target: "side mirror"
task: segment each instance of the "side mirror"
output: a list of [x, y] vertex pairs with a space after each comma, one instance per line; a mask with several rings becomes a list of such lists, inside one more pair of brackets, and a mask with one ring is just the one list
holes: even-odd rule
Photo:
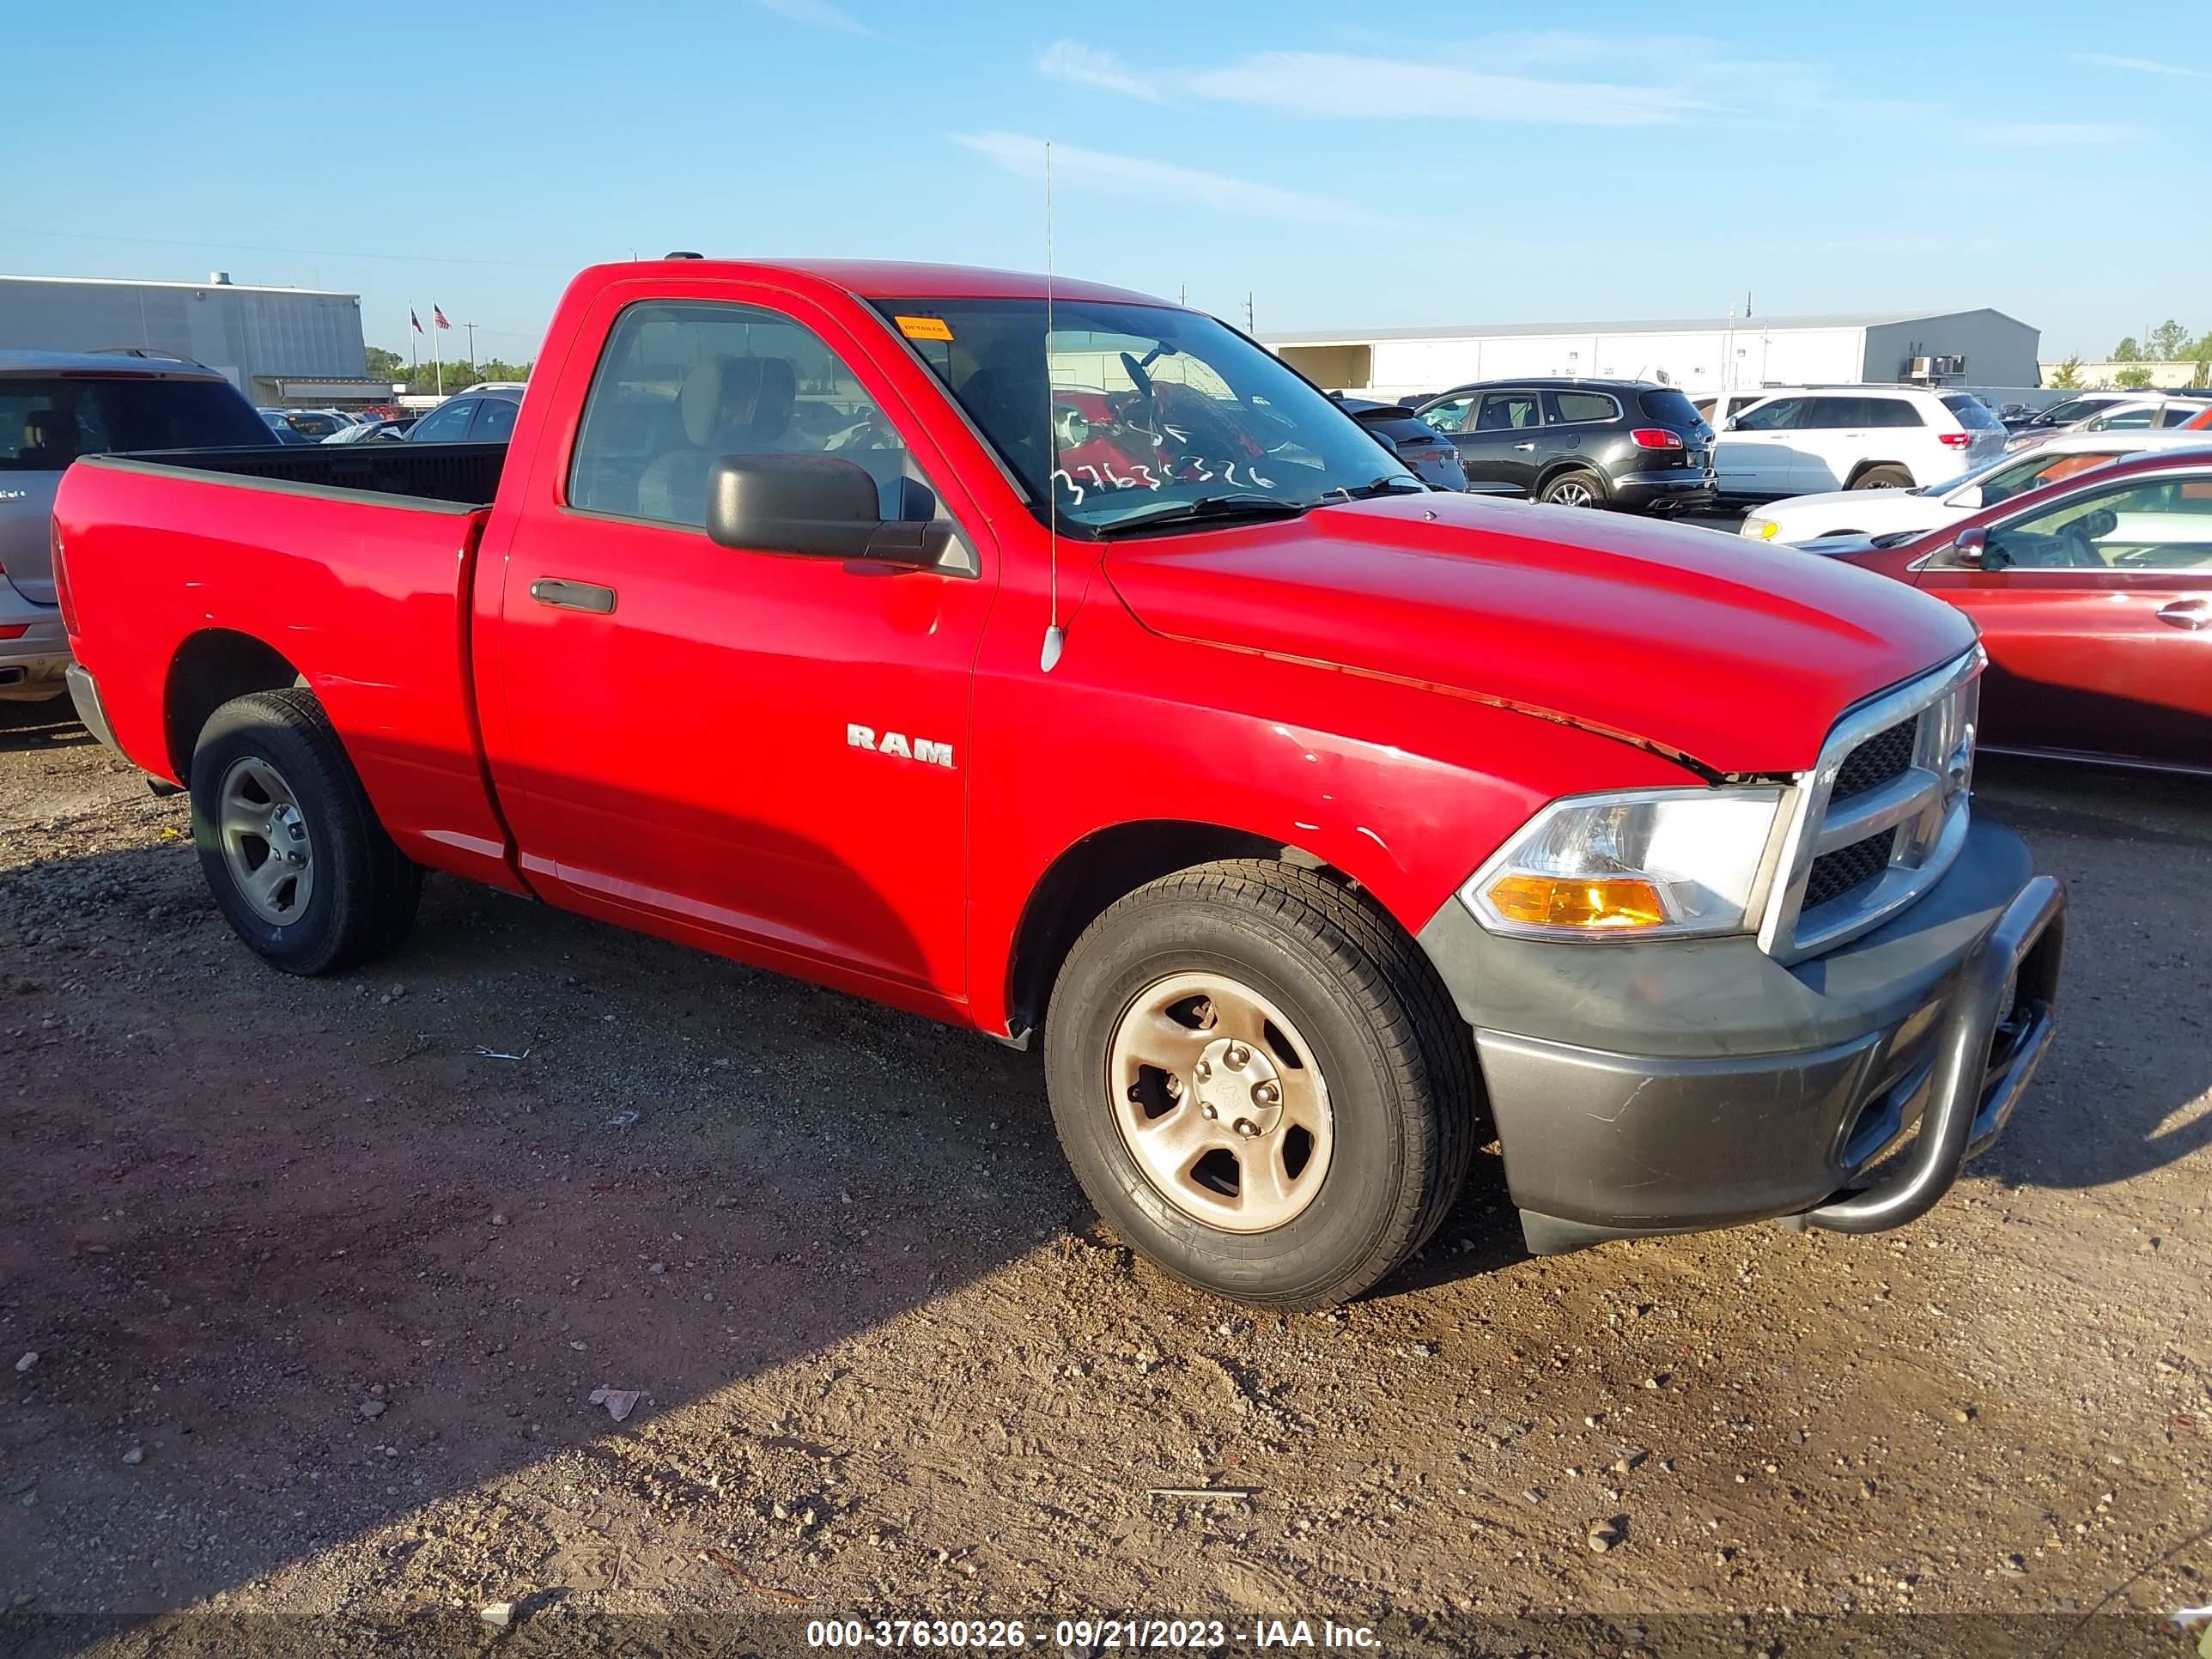
[[950, 539], [943, 525], [880, 519], [878, 485], [867, 471], [854, 463], [830, 455], [763, 454], [723, 456], [712, 464], [708, 477], [705, 527], [711, 541], [727, 548], [923, 568], [937, 563]]
[[1984, 568], [1988, 554], [1988, 534], [1985, 527], [1970, 526], [1959, 532], [1952, 544], [1954, 562], [1961, 567], [1978, 569]]
[[1739, 429], [1740, 424], [1740, 417], [1731, 417], [1725, 421], [1721, 429], [1724, 432], [1732, 432]]

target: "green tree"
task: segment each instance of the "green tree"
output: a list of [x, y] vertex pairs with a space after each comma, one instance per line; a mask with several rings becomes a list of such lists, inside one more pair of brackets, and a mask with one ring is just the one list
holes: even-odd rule
[[477, 381], [526, 381], [533, 366], [527, 362], [517, 364], [494, 358], [472, 363], [462, 359], [447, 359], [441, 368], [428, 361], [418, 362], [410, 371], [401, 355], [374, 345], [367, 349], [369, 378], [406, 385], [410, 393], [431, 394], [441, 387], [449, 394]]
[[2147, 368], [2139, 366], [2121, 370], [2114, 376], [2114, 383], [2118, 387], [2128, 389], [2139, 389], [2149, 386], [2153, 380], [2152, 371]]
[[2180, 360], [2190, 338], [2186, 330], [2178, 320], [2169, 318], [2152, 331], [2148, 339], [2149, 356], [2153, 360], [2170, 362]]
[[2143, 360], [2144, 352], [2134, 336], [2123, 337], [2112, 351], [2110, 361], [2126, 362], [2136, 362]]
[[2081, 358], [2076, 354], [2063, 361], [2051, 375], [2047, 383], [2051, 389], [2075, 390], [2081, 388], [2083, 383], [2081, 373]]

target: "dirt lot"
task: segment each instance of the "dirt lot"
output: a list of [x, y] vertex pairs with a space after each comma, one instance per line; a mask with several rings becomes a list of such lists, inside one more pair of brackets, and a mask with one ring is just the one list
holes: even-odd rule
[[[303, 983], [263, 969], [214, 916], [185, 836], [186, 817], [67, 721], [0, 710], [0, 1650], [229, 1653], [256, 1650], [783, 1651], [813, 1617], [1159, 1613], [1227, 1620], [1234, 1648], [1258, 1616], [1387, 1623], [1394, 1652], [2186, 1651], [2150, 1622], [2084, 1617], [2212, 1602], [2212, 791], [1986, 762], [1982, 808], [2021, 827], [2075, 895], [2064, 1036], [2008, 1138], [1929, 1220], [1863, 1240], [1761, 1229], [1534, 1261], [1520, 1254], [1492, 1156], [1435, 1246], [1379, 1296], [1328, 1318], [1247, 1317], [1160, 1279], [1102, 1233], [1061, 1166], [1033, 1058], [848, 1000], [449, 882], [433, 881], [413, 942], [370, 977]], [[590, 1396], [605, 1387], [642, 1395], [621, 1424]], [[504, 1638], [477, 1610], [515, 1603]]]

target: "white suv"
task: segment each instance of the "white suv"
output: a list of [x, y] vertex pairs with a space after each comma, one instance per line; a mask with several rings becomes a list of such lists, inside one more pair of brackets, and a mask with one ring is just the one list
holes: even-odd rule
[[1846, 386], [1776, 392], [1732, 416], [1717, 435], [1713, 455], [1718, 495], [1755, 501], [1840, 489], [1916, 487], [1954, 477], [2003, 453], [2008, 433], [1992, 412], [1972, 394], [1889, 386]]

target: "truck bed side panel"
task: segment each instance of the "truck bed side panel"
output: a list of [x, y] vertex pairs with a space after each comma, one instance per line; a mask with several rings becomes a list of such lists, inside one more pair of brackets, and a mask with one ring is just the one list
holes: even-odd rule
[[111, 460], [78, 463], [65, 477], [56, 511], [77, 628], [76, 653], [100, 684], [118, 744], [148, 772], [180, 782], [170, 756], [165, 713], [172, 670], [189, 641], [212, 629], [243, 635], [268, 646], [306, 678], [338, 731], [383, 823], [411, 858], [518, 890], [475, 736], [467, 651], [466, 585], [485, 509]]

